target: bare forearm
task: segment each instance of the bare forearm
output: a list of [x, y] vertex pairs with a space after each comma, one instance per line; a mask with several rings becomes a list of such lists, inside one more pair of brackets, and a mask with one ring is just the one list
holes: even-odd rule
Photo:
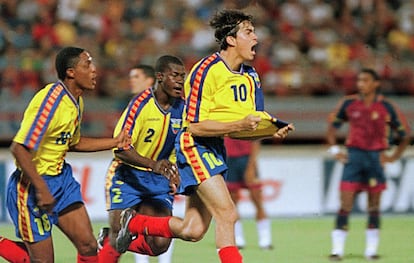
[[400, 158], [408, 145], [410, 141], [410, 139], [408, 135], [407, 137], [403, 138], [403, 139], [398, 146], [393, 154], [392, 158], [396, 160]]
[[221, 122], [210, 120], [206, 120], [204, 121], [190, 124], [189, 130], [194, 136], [207, 137], [219, 136], [223, 136], [230, 133], [237, 132], [243, 130], [242, 126], [239, 121], [229, 122]]
[[131, 165], [149, 168], [153, 169], [155, 165], [156, 161], [153, 160], [139, 155], [133, 148], [128, 150], [116, 152], [114, 155], [125, 163], [127, 163]]
[[81, 137], [79, 143], [75, 145], [70, 148], [71, 151], [80, 152], [91, 152], [107, 150], [114, 148], [117, 146], [117, 141], [113, 138], [97, 138]]
[[336, 128], [334, 128], [334, 127], [330, 125], [328, 129], [326, 137], [327, 143], [329, 145], [335, 145], [336, 143]]

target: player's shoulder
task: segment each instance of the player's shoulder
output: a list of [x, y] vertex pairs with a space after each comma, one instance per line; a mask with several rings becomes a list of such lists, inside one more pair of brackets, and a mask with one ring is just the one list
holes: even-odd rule
[[347, 106], [352, 103], [356, 101], [360, 100], [360, 96], [357, 94], [349, 94], [351, 95], [347, 95], [343, 97], [339, 100], [338, 105], [343, 106]]
[[399, 111], [399, 108], [396, 102], [389, 98], [383, 95], [378, 95], [377, 100], [379, 102], [385, 106], [387, 108], [391, 110], [395, 110]]

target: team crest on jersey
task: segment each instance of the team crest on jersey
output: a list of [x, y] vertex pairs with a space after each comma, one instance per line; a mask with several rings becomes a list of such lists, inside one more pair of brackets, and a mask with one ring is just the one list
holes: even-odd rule
[[377, 120], [379, 117], [379, 113], [375, 111], [373, 113], [372, 111], [371, 118], [373, 120]]
[[257, 88], [260, 89], [261, 87], [261, 83], [258, 75], [257, 72], [249, 72], [249, 74], [253, 79], [255, 83]]
[[173, 133], [176, 134], [178, 133], [181, 128], [181, 125], [182, 119], [171, 118], [170, 120], [171, 126], [170, 124]]

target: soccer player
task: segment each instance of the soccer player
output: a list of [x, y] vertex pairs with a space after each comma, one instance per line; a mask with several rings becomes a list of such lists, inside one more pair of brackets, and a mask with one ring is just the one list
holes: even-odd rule
[[[139, 94], [145, 90], [152, 87], [154, 85], [156, 77], [154, 68], [152, 66], [143, 64], [138, 64], [131, 69], [129, 73], [129, 83], [130, 91], [134, 96]], [[169, 263], [171, 262], [173, 247], [173, 239], [167, 251], [163, 253], [158, 256], [158, 263]], [[109, 233], [109, 228], [106, 227], [101, 229], [98, 239], [98, 245], [101, 249]], [[119, 161], [114, 159], [109, 166], [106, 178], [112, 178], [114, 174], [115, 170], [119, 163]], [[140, 253], [134, 253], [135, 261], [137, 263], [148, 263], [149, 261], [148, 255], [138, 254]], [[110, 200], [108, 195], [107, 198], [107, 207], [110, 208]], [[105, 190], [106, 194], [109, 193]], [[128, 98], [128, 103], [130, 100]]]
[[[185, 77], [185, 70], [183, 62], [177, 57], [166, 55], [158, 59], [155, 66], [156, 84], [151, 88], [145, 90], [133, 98], [123, 113], [113, 134], [118, 134], [123, 128], [128, 131], [132, 139], [131, 147], [127, 149], [115, 150], [115, 164], [110, 167], [106, 185], [106, 194], [109, 205], [109, 219], [110, 225], [109, 242], [105, 242], [99, 254], [100, 262], [117, 262], [121, 254], [115, 250], [115, 242], [120, 226], [120, 214], [123, 209], [132, 208], [139, 214], [158, 216], [171, 216], [174, 196], [179, 178], [175, 162], [174, 141], [182, 125], [182, 118], [184, 103], [182, 96]], [[167, 250], [171, 242], [170, 238], [139, 235], [127, 249], [133, 252], [154, 256], [159, 255]]]
[[[237, 205], [240, 198], [240, 189], [247, 189], [256, 210], [256, 225], [259, 247], [265, 250], [272, 249], [271, 222], [267, 216], [266, 212], [263, 205], [262, 190], [261, 182], [259, 181], [257, 167], [257, 157], [260, 147], [260, 142], [234, 139], [225, 136], [224, 143], [226, 148], [227, 158], [228, 174], [226, 179], [226, 183], [233, 201]], [[246, 243], [244, 236], [242, 223], [239, 218], [235, 224], [235, 241], [238, 248], [240, 249], [245, 247]]]
[[117, 147], [123, 148], [129, 145], [130, 139], [124, 131], [114, 138], [94, 138], [82, 137], [80, 131], [83, 109], [82, 93], [86, 90], [93, 90], [96, 85], [96, 68], [89, 52], [81, 48], [73, 47], [66, 47], [58, 52], [55, 61], [55, 66], [59, 80], [48, 85], [35, 94], [25, 111], [21, 126], [14, 138], [10, 148], [15, 159], [17, 168], [10, 177], [7, 188], [7, 205], [10, 216], [16, 228], [16, 235], [22, 239], [28, 250], [31, 262], [54, 262], [54, 257], [52, 237], [52, 227], [55, 223], [63, 233], [71, 240], [78, 252], [77, 262], [98, 262], [96, 241], [93, 234], [92, 226], [81, 196], [80, 186], [73, 176], [71, 166], [64, 161], [67, 151], [89, 152], [105, 150]]
[[[223, 10], [215, 15], [209, 24], [215, 29], [215, 36], [220, 45], [220, 51], [204, 58], [194, 65], [185, 83], [186, 108], [183, 128], [176, 139], [177, 163], [181, 180], [179, 193], [186, 195], [186, 209], [184, 218], [174, 217], [152, 217], [134, 214], [133, 210], [127, 209], [122, 212], [121, 219], [121, 229], [117, 238], [117, 249], [122, 252], [127, 249], [133, 238], [147, 235], [180, 238], [187, 241], [197, 241], [201, 239], [208, 229], [213, 217], [215, 220], [216, 246], [221, 262], [225, 263], [236, 262], [242, 262], [242, 257], [235, 244], [234, 235], [234, 225], [238, 216], [236, 208], [232, 201], [224, 180], [227, 169], [225, 161], [225, 150], [222, 136], [235, 132], [256, 130], [261, 118], [249, 113], [253, 110], [263, 110], [263, 94], [260, 88], [260, 81], [256, 72], [252, 67], [245, 65], [243, 61], [252, 61], [255, 55], [255, 47], [258, 43], [251, 16], [237, 10]], [[275, 133], [274, 137], [283, 138], [294, 128], [293, 124], [289, 124]], [[220, 112], [226, 113], [239, 113], [241, 117], [232, 120], [222, 121]]]
[[[327, 135], [327, 141], [330, 146], [328, 152], [344, 163], [344, 168], [340, 186], [340, 208], [336, 216], [335, 229], [331, 232], [332, 242], [332, 249], [330, 257], [332, 261], [342, 260], [346, 237], [349, 229], [348, 220], [356, 195], [363, 190], [368, 192], [368, 219], [366, 233], [365, 257], [369, 260], [378, 259], [377, 249], [379, 244], [380, 214], [380, 205], [381, 193], [386, 187], [386, 180], [383, 167], [385, 162], [392, 162], [399, 159], [409, 142], [408, 128], [404, 124], [404, 118], [394, 104], [379, 93], [380, 79], [375, 71], [367, 68], [360, 71], [357, 78], [358, 94], [345, 97], [339, 104], [330, 119]], [[336, 143], [336, 132], [343, 122], [349, 122], [349, 131], [346, 142], [347, 151], [343, 151]], [[390, 130], [395, 130], [401, 139], [397, 148], [390, 154], [383, 152], [390, 147], [389, 142]]]

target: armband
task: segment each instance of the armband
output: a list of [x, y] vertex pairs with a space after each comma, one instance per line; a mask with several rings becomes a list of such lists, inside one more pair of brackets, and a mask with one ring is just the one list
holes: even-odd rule
[[330, 154], [334, 156], [341, 152], [341, 148], [337, 145], [333, 145], [326, 151]]

